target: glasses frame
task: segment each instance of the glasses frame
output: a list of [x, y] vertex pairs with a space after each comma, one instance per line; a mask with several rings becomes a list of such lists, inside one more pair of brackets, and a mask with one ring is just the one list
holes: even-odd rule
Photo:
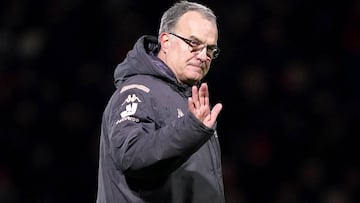
[[216, 45], [210, 45], [212, 46], [207, 45], [199, 40], [193, 40], [185, 38], [176, 34], [172, 32], [170, 32], [168, 33], [182, 40], [183, 41], [192, 48], [192, 51], [201, 51], [205, 46], [206, 48], [206, 52], [208, 57], [210, 57], [210, 59], [215, 59], [219, 56], [220, 50]]

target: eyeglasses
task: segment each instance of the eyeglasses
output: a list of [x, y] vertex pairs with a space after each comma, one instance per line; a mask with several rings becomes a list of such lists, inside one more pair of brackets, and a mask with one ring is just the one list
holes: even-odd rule
[[220, 49], [215, 45], [207, 45], [204, 43], [198, 40], [192, 39], [187, 39], [178, 35], [174, 33], [170, 32], [169, 34], [173, 35], [182, 40], [192, 48], [192, 51], [197, 52], [203, 50], [204, 47], [206, 47], [206, 50], [207, 56], [213, 59], [217, 58], [220, 52]]

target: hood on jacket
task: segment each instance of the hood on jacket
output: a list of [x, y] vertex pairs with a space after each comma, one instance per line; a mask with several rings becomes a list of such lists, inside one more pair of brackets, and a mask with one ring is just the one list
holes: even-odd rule
[[165, 63], [164, 63], [156, 56], [160, 48], [160, 46], [156, 37], [146, 35], [139, 38], [135, 44], [132, 50], [128, 51], [126, 58], [119, 64], [117, 66], [114, 72], [114, 81], [116, 88], [124, 81], [128, 78], [134, 75], [151, 75], [155, 77], [162, 78], [163, 80], [172, 81], [172, 83], [176, 83], [176, 79], [175, 76]]
[[[172, 88], [181, 94], [187, 97], [191, 96], [191, 86], [193, 85], [179, 83], [175, 75], [172, 71], [162, 60], [157, 57], [157, 54], [160, 50], [160, 46], [156, 37], [147, 35], [144, 35], [138, 39], [134, 46], [132, 50], [129, 51], [125, 59], [121, 63], [116, 66], [114, 73], [114, 79], [115, 87], [117, 88], [128, 78], [135, 75], [150, 75], [154, 77], [159, 78], [169, 83]], [[198, 88], [201, 83], [200, 80], [197, 84]]]

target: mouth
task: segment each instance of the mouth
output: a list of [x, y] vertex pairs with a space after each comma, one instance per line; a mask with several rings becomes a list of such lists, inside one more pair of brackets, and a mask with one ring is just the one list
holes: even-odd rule
[[202, 70], [206, 68], [203, 66], [201, 65], [203, 64], [190, 64], [190, 66], [192, 66]]
[[191, 70], [196, 71], [194, 72], [202, 73], [204, 71], [204, 67], [203, 67], [200, 65], [189, 65], [191, 66]]

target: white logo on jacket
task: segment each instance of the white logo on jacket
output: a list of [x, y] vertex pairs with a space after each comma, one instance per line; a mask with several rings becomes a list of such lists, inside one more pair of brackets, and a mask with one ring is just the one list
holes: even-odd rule
[[181, 109], [177, 108], [177, 117], [180, 118], [184, 116], [184, 114]]
[[130, 95], [128, 95], [127, 99], [120, 105], [124, 105], [126, 103], [132, 103], [136, 102], [136, 101], [140, 103], [142, 101], [134, 94]]
[[120, 114], [122, 118], [126, 117], [130, 115], [134, 115], [135, 114], [137, 109], [138, 103], [129, 103], [131, 104], [127, 104], [125, 108], [126, 108], [125, 110], [120, 113], [122, 114]]
[[131, 117], [130, 116], [135, 114], [137, 110], [138, 104], [142, 101], [134, 94], [129, 94], [125, 101], [121, 104], [121, 106], [126, 105], [125, 108], [125, 110], [120, 113], [121, 119], [116, 121], [116, 124], [120, 123], [125, 120], [128, 120], [137, 122], [139, 121], [137, 118]]

